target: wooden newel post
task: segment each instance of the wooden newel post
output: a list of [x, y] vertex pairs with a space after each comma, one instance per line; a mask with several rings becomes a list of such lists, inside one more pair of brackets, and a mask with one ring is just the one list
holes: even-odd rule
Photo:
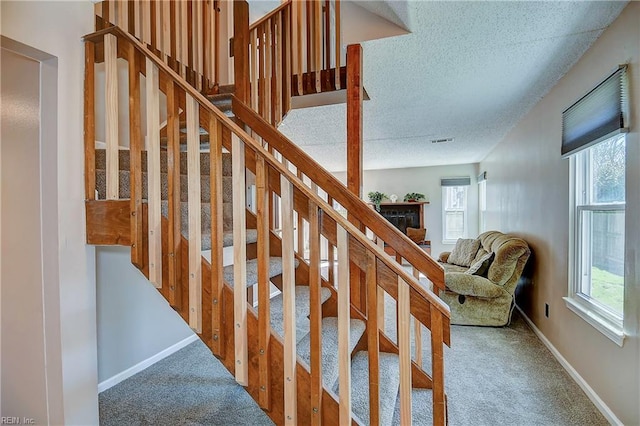
[[245, 104], [249, 104], [250, 100], [250, 78], [249, 55], [249, 6], [247, 1], [233, 1], [234, 30], [233, 45], [234, 70], [235, 96]]
[[[363, 114], [362, 55], [362, 46], [357, 44], [347, 46], [347, 133], [347, 189], [359, 197], [362, 197], [363, 165]], [[351, 302], [363, 312], [366, 305], [366, 291], [364, 273], [353, 263], [350, 272]], [[348, 220], [363, 231], [362, 225], [357, 218], [348, 213]]]

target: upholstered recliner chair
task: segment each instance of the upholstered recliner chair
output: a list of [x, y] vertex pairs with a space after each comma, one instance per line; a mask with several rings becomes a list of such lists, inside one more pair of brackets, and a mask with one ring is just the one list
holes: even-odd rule
[[445, 279], [446, 289], [439, 294], [443, 301], [450, 306], [452, 324], [466, 325], [505, 326], [510, 320], [515, 289], [530, 253], [529, 245], [522, 239], [495, 231], [489, 231], [482, 234], [475, 240], [458, 240], [453, 251], [441, 253], [438, 260], [445, 270]]

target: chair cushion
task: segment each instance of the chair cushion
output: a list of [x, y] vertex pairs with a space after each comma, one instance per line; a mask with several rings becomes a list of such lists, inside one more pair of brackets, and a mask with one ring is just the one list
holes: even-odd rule
[[480, 241], [476, 239], [458, 239], [455, 246], [450, 255], [447, 262], [454, 265], [469, 267], [475, 258], [480, 246]]
[[504, 289], [500, 286], [494, 284], [487, 279], [479, 276], [462, 273], [452, 272], [445, 274], [445, 284], [448, 289], [458, 294], [472, 296], [488, 298], [494, 298], [499, 297], [505, 294]]
[[474, 259], [474, 263], [470, 267], [465, 273], [472, 275], [476, 275], [486, 277], [489, 267], [494, 257], [494, 253], [487, 253], [479, 258]]
[[415, 228], [407, 227], [406, 230], [406, 234], [413, 242], [418, 243], [423, 242], [426, 238], [427, 229], [425, 228]]

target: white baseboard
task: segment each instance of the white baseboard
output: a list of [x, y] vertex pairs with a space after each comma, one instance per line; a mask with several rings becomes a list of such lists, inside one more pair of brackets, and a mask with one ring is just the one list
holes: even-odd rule
[[163, 359], [183, 348], [193, 342], [199, 339], [198, 335], [194, 334], [148, 358], [122, 372], [115, 375], [103, 381], [98, 384], [98, 394], [112, 387]]
[[597, 408], [609, 422], [611, 425], [624, 425], [606, 404], [563, 356], [534, 324], [526, 314], [516, 305], [516, 307], [523, 318], [536, 335], [550, 351], [562, 366], [580, 387]]

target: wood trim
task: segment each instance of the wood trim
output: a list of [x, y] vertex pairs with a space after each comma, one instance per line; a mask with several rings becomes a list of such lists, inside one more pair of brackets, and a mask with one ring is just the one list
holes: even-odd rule
[[235, 368], [235, 376], [238, 383], [244, 386], [248, 384], [247, 321], [247, 304], [246, 269], [247, 256], [246, 251], [246, 220], [245, 209], [246, 203], [245, 186], [245, 149], [243, 141], [236, 135], [232, 133], [232, 180], [234, 189], [233, 194], [233, 218], [234, 286], [234, 342], [236, 363]]
[[134, 46], [129, 44], [128, 47], [129, 101], [129, 125], [130, 147], [130, 185], [131, 235], [131, 262], [140, 269], [144, 266], [143, 249], [142, 202], [142, 157], [141, 153], [142, 149], [143, 139], [141, 132], [141, 111], [140, 88], [140, 72], [138, 52], [135, 50]]
[[270, 253], [269, 238], [269, 205], [268, 170], [263, 157], [257, 156], [256, 161], [256, 209], [258, 238], [257, 243], [258, 278], [258, 293], [259, 303], [258, 319], [259, 359], [259, 382], [261, 391], [259, 401], [260, 407], [268, 411], [271, 406], [270, 382], [271, 378], [270, 338], [271, 334], [270, 316], [270, 297], [269, 264]]
[[352, 409], [351, 398], [351, 364], [350, 341], [350, 308], [349, 267], [350, 263], [349, 256], [349, 238], [346, 229], [338, 225], [336, 230], [337, 234], [338, 262], [338, 336], [339, 381], [340, 425], [346, 425], [351, 423], [351, 413]]
[[112, 34], [106, 34], [104, 38], [105, 80], [105, 100], [106, 104], [105, 108], [106, 112], [105, 131], [106, 153], [106, 198], [110, 200], [115, 200], [119, 198], [119, 157], [118, 153], [119, 147], [119, 125], [118, 121], [119, 117], [117, 56], [118, 52], [118, 44], [117, 37]]
[[94, 200], [96, 188], [95, 155], [95, 57], [95, 44], [92, 42], [85, 42], [85, 64], [84, 87], [84, 156], [85, 162], [84, 166], [85, 180], [85, 200]]
[[309, 203], [309, 283], [310, 291], [311, 357], [310, 361], [311, 381], [311, 387], [310, 394], [312, 411], [311, 420], [312, 425], [322, 425], [322, 413], [320, 409], [322, 402], [323, 383], [322, 378], [322, 328], [321, 324], [322, 320], [322, 311], [321, 288], [322, 282], [320, 264], [320, 239], [321, 231], [319, 207], [311, 200]]
[[410, 308], [410, 286], [399, 277], [398, 280], [398, 296], [397, 313], [399, 358], [400, 368], [400, 387], [399, 391], [400, 397], [400, 424], [410, 424], [412, 420], [412, 396], [411, 392], [412, 388], [411, 369], [411, 340], [410, 325], [411, 321]]
[[368, 252], [368, 258], [366, 275], [367, 297], [367, 340], [369, 363], [369, 418], [370, 424], [376, 425], [380, 423], [380, 399], [379, 395], [380, 385], [379, 354], [379, 325], [377, 311], [378, 301], [377, 270], [377, 262], [375, 256], [372, 252]]
[[189, 246], [189, 326], [198, 333], [202, 333], [202, 290], [201, 247], [201, 179], [200, 167], [199, 106], [194, 98], [187, 94], [186, 99], [187, 141], [188, 202]]
[[85, 203], [86, 227], [86, 243], [93, 245], [117, 245], [128, 246], [131, 244], [129, 200], [87, 200]]
[[282, 222], [282, 284], [283, 300], [284, 336], [284, 373], [285, 423], [292, 425], [297, 423], [297, 387], [296, 366], [297, 362], [296, 341], [295, 273], [294, 258], [295, 258], [293, 225], [293, 184], [285, 176], [281, 176], [281, 200]]
[[148, 229], [149, 279], [157, 289], [162, 287], [162, 246], [161, 223], [161, 183], [160, 160], [160, 147], [159, 90], [159, 69], [147, 56], [146, 60], [147, 138], [147, 152], [148, 198]]

